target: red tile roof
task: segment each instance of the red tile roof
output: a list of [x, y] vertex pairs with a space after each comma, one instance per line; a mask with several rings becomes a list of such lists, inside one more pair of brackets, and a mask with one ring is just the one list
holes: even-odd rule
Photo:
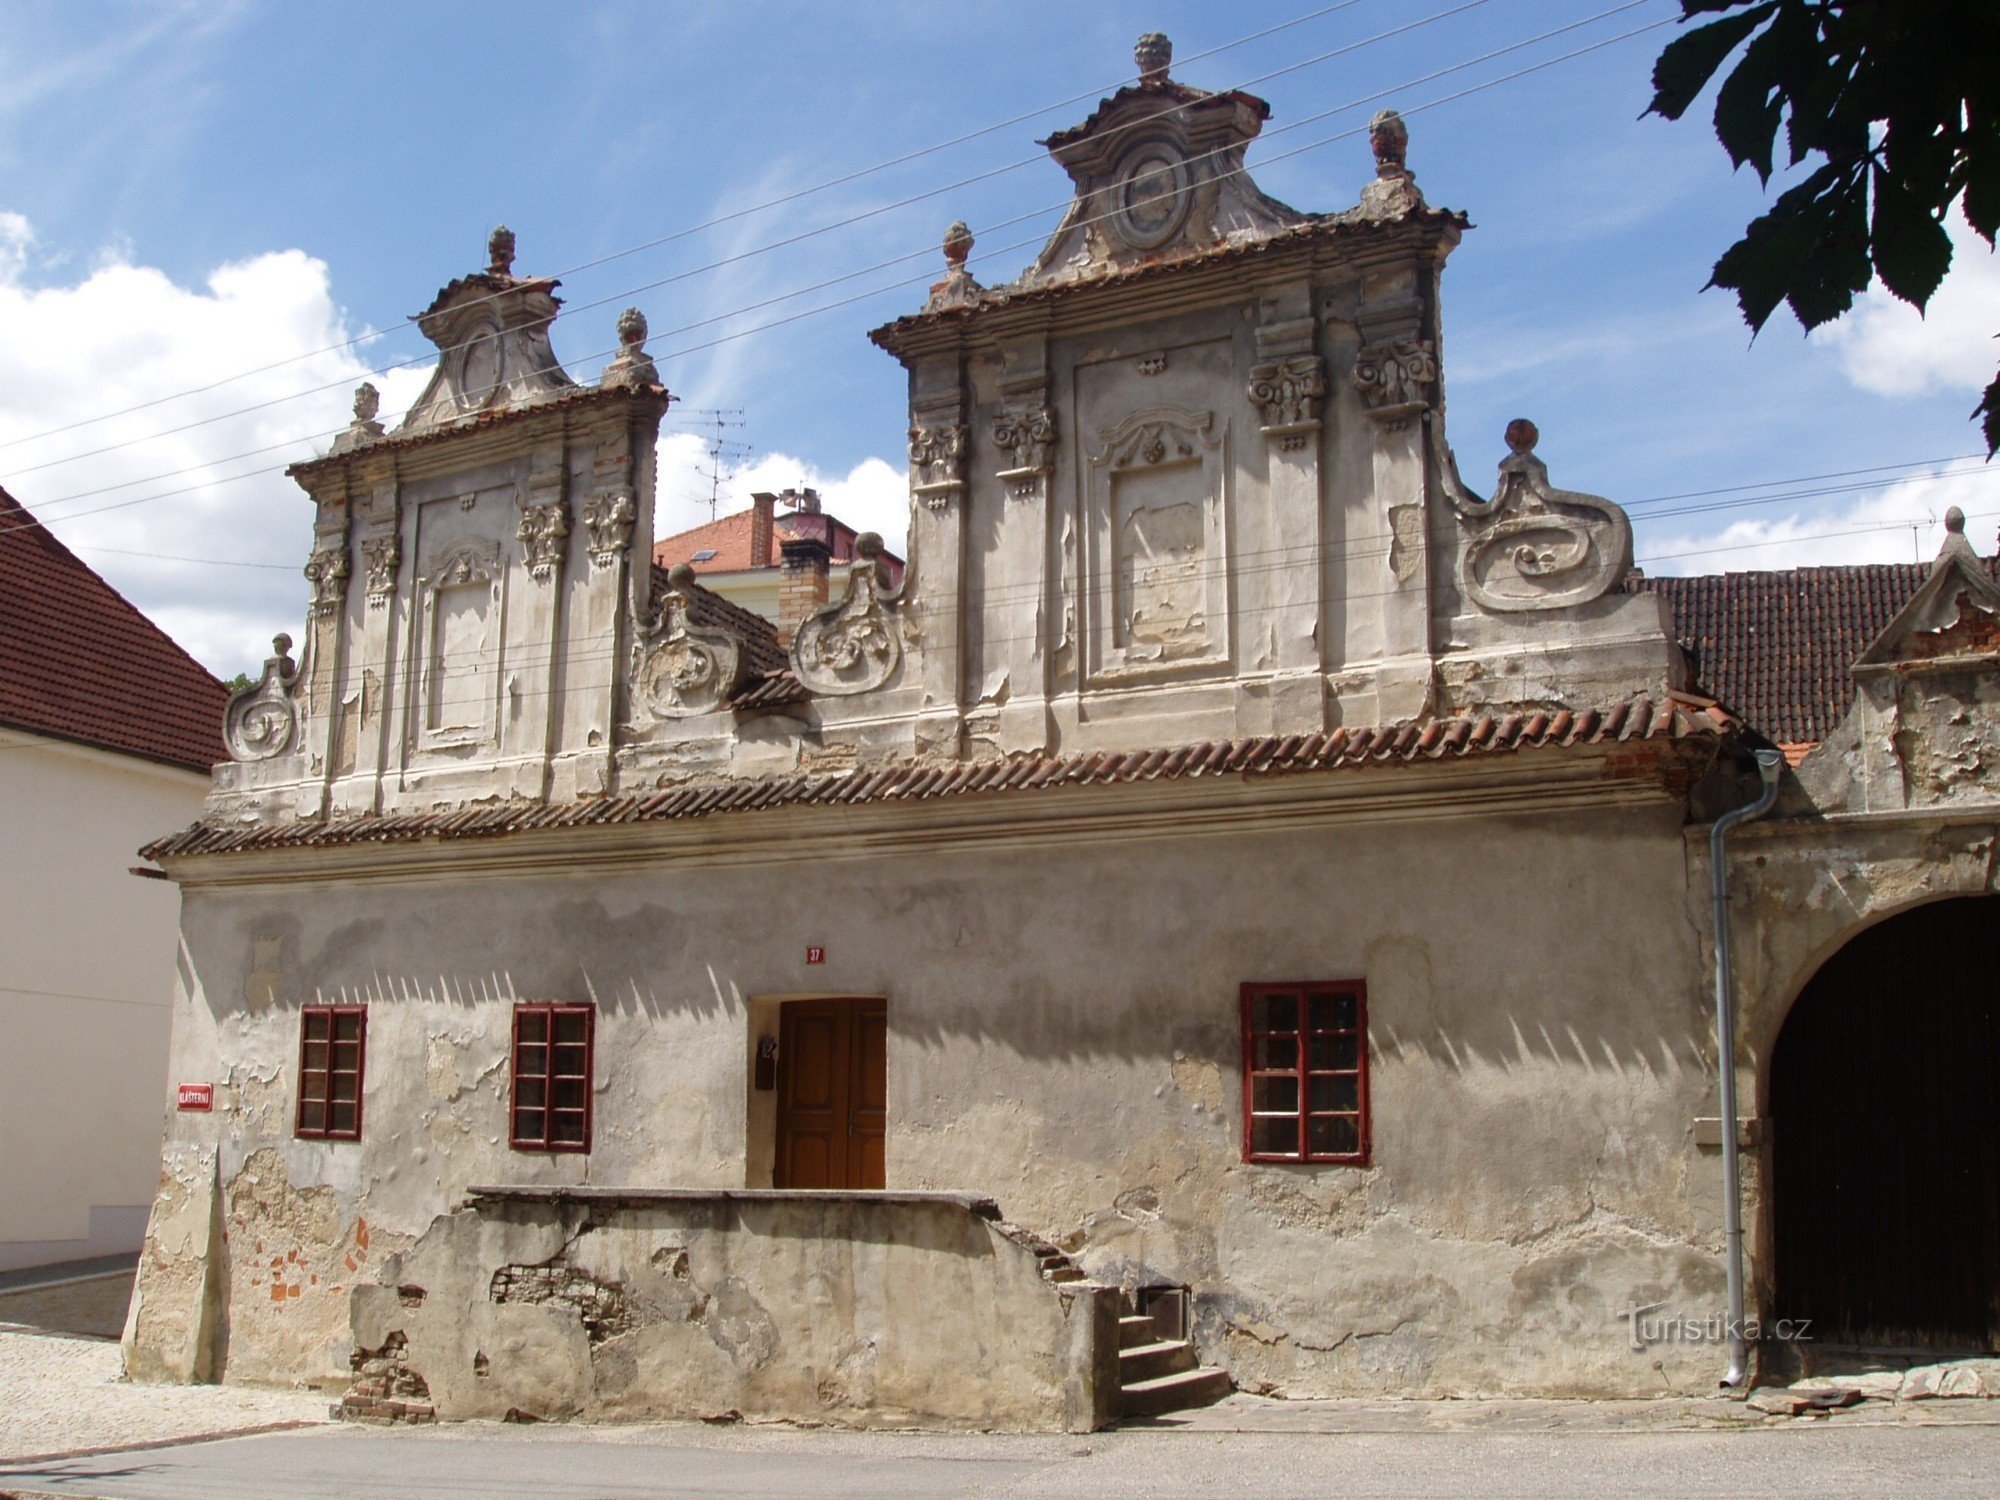
[[[804, 512], [775, 516], [769, 560], [752, 558], [753, 509], [738, 512], [656, 541], [652, 556], [656, 566], [669, 567], [686, 561], [700, 574], [747, 571], [780, 567], [779, 549], [786, 538], [816, 534], [827, 542], [834, 565], [852, 561], [856, 530], [829, 514]], [[902, 577], [903, 561], [885, 550], [883, 557], [890, 570], [890, 587], [895, 587]], [[714, 556], [698, 560], [697, 553], [710, 550]]]
[[1699, 687], [1780, 746], [1822, 742], [1847, 714], [1856, 691], [1849, 667], [1915, 592], [1931, 568], [1927, 563], [1862, 565], [1633, 579], [1627, 587], [1657, 594], [1669, 603], [1675, 633], [1689, 652]]
[[205, 771], [227, 756], [220, 735], [227, 694], [227, 688], [63, 545], [4, 489], [0, 489], [0, 725]]
[[1736, 725], [1708, 700], [1671, 692], [1659, 703], [1641, 695], [1603, 710], [1464, 715], [1455, 718], [1308, 735], [1269, 736], [1127, 752], [1083, 752], [931, 764], [905, 763], [866, 766], [843, 772], [707, 780], [680, 787], [556, 805], [525, 802], [433, 813], [397, 814], [256, 826], [199, 824], [147, 847], [149, 858], [288, 848], [498, 836], [528, 830], [657, 822], [802, 804], [833, 805], [1217, 776], [1252, 777], [1365, 768], [1372, 765], [1458, 759], [1543, 748], [1650, 743], [1663, 748], [1693, 742], [1713, 746]]

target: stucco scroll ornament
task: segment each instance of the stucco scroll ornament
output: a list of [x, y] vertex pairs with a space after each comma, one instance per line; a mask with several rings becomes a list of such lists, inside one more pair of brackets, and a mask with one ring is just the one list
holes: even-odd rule
[[312, 595], [308, 613], [314, 618], [327, 618], [339, 613], [344, 602], [351, 566], [347, 546], [339, 544], [315, 549], [302, 570], [311, 585]]
[[1298, 355], [1253, 366], [1249, 373], [1248, 395], [1260, 412], [1262, 433], [1277, 440], [1284, 451], [1296, 451], [1305, 447], [1312, 434], [1319, 429], [1319, 405], [1326, 393], [1324, 362], [1318, 355]]
[[292, 690], [299, 673], [289, 654], [292, 643], [291, 636], [282, 633], [273, 638], [274, 655], [266, 660], [261, 680], [234, 693], [225, 707], [223, 732], [225, 746], [232, 758], [239, 761], [262, 761], [282, 755], [292, 748], [298, 736], [298, 713]]
[[583, 515], [589, 534], [588, 551], [594, 566], [610, 566], [629, 546], [636, 520], [636, 510], [630, 490], [620, 489], [596, 494], [583, 505]]
[[535, 578], [545, 581], [551, 577], [563, 554], [565, 540], [571, 531], [567, 507], [559, 501], [524, 506], [516, 535], [522, 543], [528, 569]]
[[887, 682], [902, 658], [902, 644], [896, 614], [904, 591], [884, 588], [880, 559], [884, 547], [879, 534], [862, 533], [854, 543], [856, 559], [850, 569], [845, 598], [816, 611], [799, 625], [790, 647], [792, 667], [802, 684], [817, 695], [844, 695], [870, 691]]
[[1438, 376], [1434, 348], [1428, 340], [1412, 339], [1386, 342], [1360, 349], [1351, 379], [1369, 415], [1391, 432], [1403, 429], [1430, 406], [1431, 392]]
[[380, 537], [365, 539], [362, 545], [368, 599], [372, 606], [381, 606], [394, 594], [401, 557], [400, 537], [391, 533]]
[[963, 488], [967, 433], [964, 424], [953, 422], [934, 425], [913, 425], [908, 433], [911, 462], [914, 471], [913, 490], [933, 512], [943, 511], [954, 492]]
[[723, 707], [742, 682], [744, 670], [739, 642], [727, 632], [702, 628], [692, 619], [694, 572], [688, 564], [679, 564], [669, 574], [670, 587], [637, 647], [636, 686], [640, 699], [657, 719], [678, 719], [711, 712]]
[[1558, 489], [1550, 485], [1547, 466], [1533, 451], [1540, 435], [1532, 422], [1518, 418], [1505, 429], [1509, 455], [1500, 463], [1498, 484], [1492, 500], [1482, 500], [1464, 487], [1452, 455], [1435, 423], [1430, 434], [1449, 499], [1466, 533], [1458, 563], [1459, 585], [1477, 605], [1492, 612], [1520, 612], [1571, 607], [1599, 598], [1617, 584], [1632, 565], [1631, 521], [1620, 507], [1603, 497]]
[[1057, 438], [1054, 412], [1049, 407], [1038, 404], [1005, 408], [995, 420], [993, 438], [995, 445], [1008, 456], [1008, 466], [998, 471], [996, 476], [1019, 498], [1032, 495], [1041, 479], [1050, 472]]

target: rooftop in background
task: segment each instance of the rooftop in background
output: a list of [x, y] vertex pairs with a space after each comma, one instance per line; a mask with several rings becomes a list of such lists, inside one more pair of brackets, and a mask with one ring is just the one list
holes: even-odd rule
[[228, 757], [220, 734], [228, 689], [68, 549], [5, 490], [0, 490], [0, 725], [201, 771]]
[[1845, 716], [1856, 695], [1851, 666], [1913, 596], [1933, 565], [1928, 563], [1871, 564], [1669, 577], [1635, 577], [1627, 587], [1663, 596], [1671, 609], [1674, 633], [1689, 652], [1696, 684], [1779, 746], [1809, 746], [1825, 740]]
[[[660, 568], [688, 562], [700, 576], [780, 568], [780, 549], [785, 538], [816, 537], [827, 544], [833, 565], [853, 561], [856, 530], [820, 508], [817, 491], [805, 489], [754, 495], [752, 507], [665, 538], [654, 544], [653, 561]], [[882, 559], [889, 567], [891, 588], [900, 583], [904, 560], [885, 551]], [[793, 507], [788, 515], [775, 514], [779, 505]]]

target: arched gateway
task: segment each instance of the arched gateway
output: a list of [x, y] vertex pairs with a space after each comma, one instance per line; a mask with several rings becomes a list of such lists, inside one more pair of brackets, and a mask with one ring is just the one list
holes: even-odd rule
[[1808, 1320], [1812, 1344], [1968, 1352], [2000, 1346], [2000, 973], [2000, 896], [1947, 899], [1903, 912], [1859, 933], [1820, 967], [1794, 1004], [1778, 1037], [1770, 1062], [1768, 1121], [1774, 1217], [1774, 1316]]

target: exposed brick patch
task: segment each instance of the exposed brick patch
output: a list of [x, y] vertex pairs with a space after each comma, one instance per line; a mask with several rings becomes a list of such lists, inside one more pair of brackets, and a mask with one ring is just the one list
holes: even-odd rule
[[635, 1315], [623, 1286], [598, 1282], [575, 1268], [562, 1265], [505, 1265], [493, 1274], [489, 1295], [494, 1303], [555, 1304], [572, 1308], [581, 1319], [589, 1342], [594, 1345], [630, 1330], [635, 1324]]
[[335, 1411], [342, 1420], [382, 1423], [421, 1423], [435, 1421], [435, 1407], [430, 1403], [428, 1385], [421, 1374], [409, 1368], [405, 1333], [399, 1330], [390, 1333], [381, 1348], [357, 1350], [349, 1359], [356, 1374], [352, 1387]]

